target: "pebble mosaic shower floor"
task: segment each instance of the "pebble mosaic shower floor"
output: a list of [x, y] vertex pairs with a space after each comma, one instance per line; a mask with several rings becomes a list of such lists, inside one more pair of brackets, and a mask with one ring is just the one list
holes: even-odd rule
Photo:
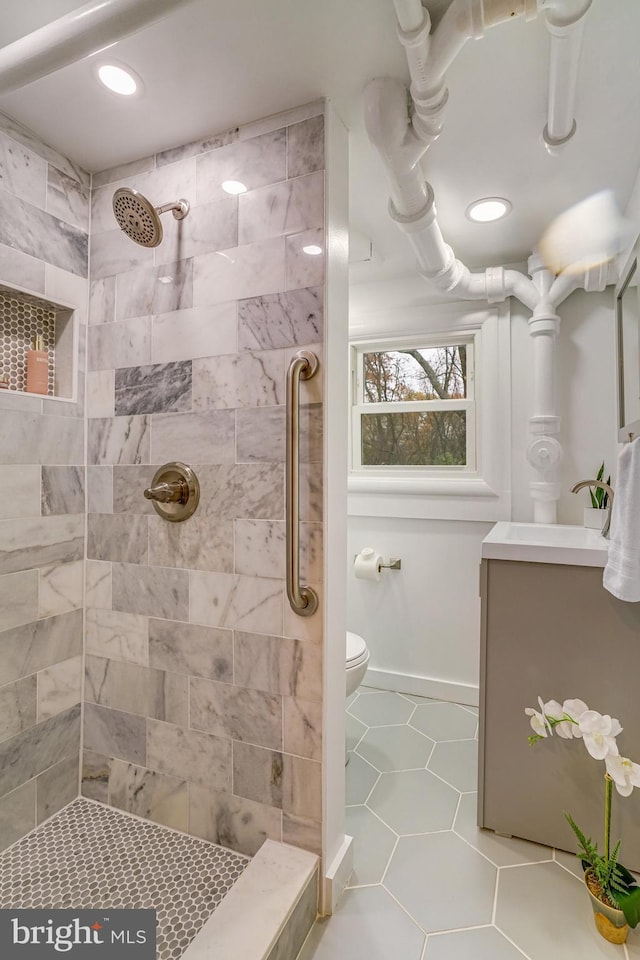
[[0, 855], [0, 908], [154, 908], [157, 912], [157, 960], [178, 960], [248, 864], [248, 858], [221, 847], [136, 818], [98, 803], [79, 798]]

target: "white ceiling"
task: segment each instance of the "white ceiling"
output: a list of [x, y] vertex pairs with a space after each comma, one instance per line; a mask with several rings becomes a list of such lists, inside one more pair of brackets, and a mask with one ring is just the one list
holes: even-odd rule
[[[0, 110], [33, 129], [44, 140], [93, 172], [324, 97], [331, 99], [351, 131], [351, 224], [356, 248], [366, 250], [372, 240], [374, 259], [352, 265], [352, 282], [361, 283], [415, 274], [415, 265], [406, 241], [386, 215], [387, 192], [380, 161], [367, 141], [359, 98], [364, 84], [373, 76], [392, 75], [408, 80], [404, 52], [396, 39], [393, 0], [185, 0], [182, 10], [111, 48], [110, 54], [130, 66], [145, 80], [145, 96], [130, 102], [117, 99], [94, 80], [91, 57], [0, 98]], [[612, 187], [623, 209], [630, 195], [640, 164], [640, 58], [637, 51], [640, 28], [639, 0], [594, 0], [586, 24], [577, 99], [577, 134], [559, 158], [550, 157], [539, 141], [545, 120], [548, 73], [548, 36], [542, 19], [527, 23], [520, 18], [491, 29], [482, 40], [468, 42], [447, 76], [450, 96], [443, 135], [430, 149], [422, 166], [433, 185], [442, 231], [458, 256], [471, 267], [525, 260], [547, 222], [570, 204], [604, 187]], [[2, 41], [9, 42], [81, 4], [74, 0], [2, 0]], [[463, 212], [471, 200], [488, 194], [509, 197], [514, 209], [505, 221], [484, 225], [469, 223]], [[435, 22], [448, 0], [427, 0]]]

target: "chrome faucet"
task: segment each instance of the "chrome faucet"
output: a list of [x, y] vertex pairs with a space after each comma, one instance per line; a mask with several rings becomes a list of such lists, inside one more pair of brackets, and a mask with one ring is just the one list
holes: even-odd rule
[[601, 532], [603, 537], [608, 538], [610, 529], [612, 508], [614, 497], [614, 492], [611, 486], [606, 482], [599, 480], [584, 480], [575, 484], [571, 489], [571, 493], [576, 493], [581, 489], [585, 487], [596, 487], [604, 490], [608, 494], [607, 517]]

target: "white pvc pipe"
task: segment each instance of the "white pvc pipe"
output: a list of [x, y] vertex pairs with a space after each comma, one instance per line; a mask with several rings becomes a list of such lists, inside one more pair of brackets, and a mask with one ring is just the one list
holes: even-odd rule
[[592, 0], [544, 0], [542, 6], [545, 11], [547, 27], [551, 37], [549, 85], [547, 120], [543, 133], [543, 139], [548, 151], [553, 154], [558, 152], [573, 136], [576, 130], [575, 107], [577, 82], [584, 27], [584, 18], [590, 7]]
[[401, 31], [410, 32], [417, 30], [422, 24], [425, 12], [420, 0], [394, 0], [395, 11]]
[[164, 18], [192, 0], [93, 0], [83, 6], [15, 41], [0, 50], [0, 93], [6, 93], [50, 74], [76, 61], [84, 58]]

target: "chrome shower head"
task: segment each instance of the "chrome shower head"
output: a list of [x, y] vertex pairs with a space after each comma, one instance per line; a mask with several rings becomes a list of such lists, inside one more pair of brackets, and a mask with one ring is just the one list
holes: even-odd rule
[[119, 188], [114, 194], [112, 204], [114, 214], [119, 226], [128, 237], [140, 245], [147, 247], [154, 247], [159, 245], [163, 238], [163, 231], [159, 215], [171, 210], [175, 219], [180, 220], [185, 218], [189, 211], [189, 202], [183, 199], [156, 207], [142, 194], [132, 188]]

